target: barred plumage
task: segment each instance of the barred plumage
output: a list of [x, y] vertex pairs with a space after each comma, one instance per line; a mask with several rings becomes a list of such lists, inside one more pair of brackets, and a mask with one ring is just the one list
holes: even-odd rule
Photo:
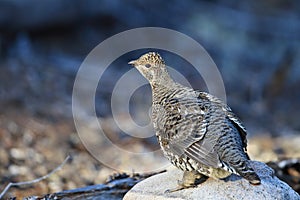
[[183, 181], [180, 188], [174, 189], [176, 190], [192, 186], [190, 176], [197, 178], [206, 176], [221, 179], [226, 177], [233, 173], [241, 176], [246, 179], [252, 184], [260, 184], [260, 179], [249, 164], [249, 157], [246, 151], [247, 144], [246, 135], [246, 130], [242, 123], [231, 110], [227, 105], [217, 98], [207, 93], [194, 90], [174, 82], [168, 73], [164, 61], [158, 53], [151, 52], [142, 56], [138, 59], [129, 63], [135, 66], [140, 72], [150, 83], [153, 97], [152, 118], [157, 137], [165, 156], [176, 166], [182, 170], [185, 171]]

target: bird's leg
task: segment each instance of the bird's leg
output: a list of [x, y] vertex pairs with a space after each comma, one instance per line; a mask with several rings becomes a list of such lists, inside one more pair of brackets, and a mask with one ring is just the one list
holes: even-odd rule
[[203, 183], [208, 177], [199, 173], [200, 172], [194, 171], [184, 171], [183, 177], [182, 180], [178, 180], [178, 186], [175, 188], [166, 190], [166, 191], [164, 192], [169, 193], [177, 191], [188, 188], [197, 186], [199, 184]]

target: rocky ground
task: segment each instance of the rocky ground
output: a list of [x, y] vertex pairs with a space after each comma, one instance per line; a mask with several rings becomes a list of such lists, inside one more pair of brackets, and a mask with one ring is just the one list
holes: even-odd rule
[[[17, 182], [31, 180], [39, 177], [45, 175], [61, 163], [68, 154], [73, 156], [71, 163], [67, 164], [59, 171], [47, 179], [33, 185], [19, 188], [11, 188], [5, 197], [21, 197], [35, 195], [39, 195], [56, 192], [63, 190], [72, 189], [89, 185], [104, 183], [108, 176], [117, 171], [106, 167], [92, 157], [83, 146], [76, 132], [72, 121], [68, 120], [61, 120], [58, 122], [50, 122], [47, 120], [31, 116], [21, 111], [17, 113], [8, 113], [0, 116], [1, 122], [0, 126], [1, 146], [0, 152], [1, 190], [9, 182]], [[249, 153], [253, 159], [263, 161], [275, 161], [283, 157], [300, 157], [300, 150], [299, 146], [300, 136], [291, 135], [275, 138], [264, 134], [261, 136], [256, 136], [249, 139]], [[139, 165], [144, 165], [151, 169], [155, 162], [160, 162], [164, 159], [156, 156]], [[144, 145], [130, 140], [126, 142], [128, 150], [139, 148]]]

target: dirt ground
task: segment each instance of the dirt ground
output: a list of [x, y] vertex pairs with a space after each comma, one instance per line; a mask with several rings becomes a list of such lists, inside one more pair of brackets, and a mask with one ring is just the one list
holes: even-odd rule
[[[31, 116], [27, 113], [11, 113], [0, 116], [0, 144], [2, 148], [0, 150], [0, 163], [1, 185], [0, 190], [3, 190], [5, 186], [9, 182], [18, 182], [32, 180], [47, 174], [61, 163], [67, 155], [72, 155], [72, 161], [64, 166], [62, 169], [45, 180], [29, 186], [18, 188], [12, 188], [7, 192], [6, 197], [21, 197], [51, 193], [105, 182], [108, 176], [116, 171], [105, 166], [91, 156], [82, 144], [77, 134], [72, 121], [67, 119], [54, 122]], [[252, 159], [266, 162], [269, 161], [275, 161], [282, 157], [300, 157], [300, 137], [291, 135], [273, 138], [266, 133], [262, 133], [248, 139], [248, 150]], [[160, 162], [165, 158], [158, 157], [154, 157], [140, 165], [146, 165], [151, 169], [151, 163]], [[127, 141], [128, 148], [140, 148], [143, 144], [132, 141]]]

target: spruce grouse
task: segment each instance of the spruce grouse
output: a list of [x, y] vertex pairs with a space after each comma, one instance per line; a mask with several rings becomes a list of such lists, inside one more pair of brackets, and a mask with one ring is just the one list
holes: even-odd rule
[[205, 181], [208, 177], [212, 177], [216, 179], [223, 179], [234, 173], [244, 178], [254, 185], [260, 184], [260, 179], [250, 165], [250, 160], [246, 151], [247, 143], [246, 136], [247, 132], [241, 121], [237, 117], [228, 106], [219, 99], [207, 93], [194, 90], [173, 81], [168, 72], [164, 61], [158, 53], [152, 52], [143, 55], [138, 59], [130, 62], [150, 83], [152, 90], [152, 118], [157, 138], [165, 156], [177, 167], [184, 171], [183, 180], [178, 182], [178, 187], [169, 191], [174, 191], [194, 186]]

